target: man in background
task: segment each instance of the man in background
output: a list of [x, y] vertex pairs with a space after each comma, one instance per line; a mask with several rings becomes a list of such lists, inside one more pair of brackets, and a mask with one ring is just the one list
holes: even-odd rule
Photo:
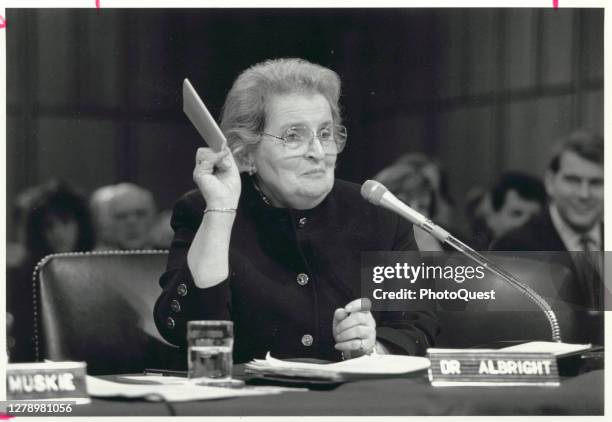
[[521, 228], [512, 231], [493, 244], [492, 249], [503, 251], [571, 251], [571, 254], [550, 254], [550, 264], [559, 264], [564, 266], [571, 272], [571, 281], [557, 280], [559, 299], [576, 306], [578, 310], [586, 310], [577, 314], [578, 321], [577, 325], [588, 341], [599, 342], [603, 340], [603, 312], [596, 312], [603, 309], [604, 298], [606, 291], [602, 274], [602, 255], [595, 252], [603, 250], [603, 189], [604, 177], [603, 154], [603, 138], [588, 132], [581, 131], [573, 133], [560, 143], [550, 162], [545, 178], [546, 189], [549, 199], [549, 205], [542, 214]]
[[491, 189], [485, 190], [478, 188], [473, 188], [468, 194], [468, 201], [466, 207], [466, 215], [471, 227], [471, 238], [470, 243], [472, 247], [478, 250], [488, 250], [492, 242], [496, 241], [511, 231], [523, 226], [531, 219], [542, 213], [546, 206], [547, 199], [544, 185], [539, 179], [524, 173], [516, 171], [509, 171], [501, 174], [497, 179]]
[[90, 202], [95, 223], [97, 240], [96, 245], [96, 250], [106, 250], [117, 249], [124, 250], [147, 249], [152, 247], [151, 232], [156, 214], [156, 208], [153, 196], [148, 190], [131, 183], [122, 183], [115, 185], [105, 186], [95, 191], [92, 196]]
[[494, 239], [499, 239], [507, 233], [524, 225], [532, 218], [538, 215], [544, 210], [546, 203], [546, 191], [543, 183], [535, 177], [517, 171], [503, 172], [492, 189], [490, 198], [492, 210], [486, 218], [488, 227], [491, 229]]
[[603, 184], [604, 178], [603, 155], [603, 139], [591, 133], [580, 131], [573, 133], [561, 143], [550, 161], [545, 178], [546, 189], [550, 202], [548, 209], [538, 217], [522, 228], [510, 232], [495, 243], [493, 249], [498, 250], [555, 251], [601, 251], [603, 246]]

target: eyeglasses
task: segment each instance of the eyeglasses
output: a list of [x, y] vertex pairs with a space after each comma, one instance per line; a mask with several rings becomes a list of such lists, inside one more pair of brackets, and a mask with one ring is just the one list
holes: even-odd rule
[[347, 138], [347, 131], [346, 127], [339, 125], [322, 128], [316, 134], [308, 127], [301, 125], [297, 125], [289, 128], [284, 132], [282, 136], [278, 136], [263, 132], [262, 135], [266, 135], [282, 141], [285, 146], [290, 149], [295, 150], [302, 148], [306, 149], [310, 142], [316, 138], [320, 141], [321, 145], [326, 152], [335, 152], [339, 154], [344, 148]]

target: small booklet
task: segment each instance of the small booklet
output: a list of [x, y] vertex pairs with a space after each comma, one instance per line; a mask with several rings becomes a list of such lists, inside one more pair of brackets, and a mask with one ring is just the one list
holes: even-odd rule
[[223, 133], [199, 96], [191, 84], [188, 79], [184, 79], [183, 86], [183, 110], [199, 133], [210, 148], [217, 152], [221, 151], [227, 143], [226, 139]]

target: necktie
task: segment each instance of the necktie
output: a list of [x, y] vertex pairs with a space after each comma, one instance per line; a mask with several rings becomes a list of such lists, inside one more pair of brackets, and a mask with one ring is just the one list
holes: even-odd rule
[[580, 262], [578, 265], [579, 272], [583, 278], [583, 282], [586, 283], [587, 290], [587, 294], [590, 300], [590, 305], [596, 310], [601, 309], [602, 279], [602, 259], [595, 242], [591, 237], [585, 235], [580, 237], [579, 241], [581, 246], [581, 252], [575, 252]]

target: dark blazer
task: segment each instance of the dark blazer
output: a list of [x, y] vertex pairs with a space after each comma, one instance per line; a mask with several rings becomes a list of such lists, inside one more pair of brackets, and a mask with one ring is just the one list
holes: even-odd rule
[[549, 211], [546, 211], [537, 217], [532, 219], [525, 225], [510, 232], [492, 244], [491, 249], [498, 251], [566, 251], [566, 247], [553, 224]]
[[588, 308], [597, 309], [602, 306], [603, 285], [600, 274], [594, 270], [592, 263], [585, 259], [597, 255], [597, 253], [568, 252], [561, 238], [554, 225], [548, 209], [538, 217], [529, 221], [526, 225], [511, 232], [492, 244], [491, 250], [500, 251], [545, 251], [556, 252], [549, 255], [550, 261], [564, 266], [572, 272], [573, 282], [564, 284], [564, 291], [560, 292], [560, 297], [569, 303]]
[[[233, 320], [235, 333], [234, 358], [237, 363], [264, 357], [267, 351], [280, 358], [305, 357], [339, 360], [342, 354], [333, 348], [332, 322], [334, 310], [362, 296], [360, 278], [360, 251], [393, 250], [417, 250], [411, 226], [384, 209], [371, 205], [361, 198], [358, 185], [336, 179], [333, 189], [320, 205], [310, 210], [278, 209], [265, 204], [248, 176], [243, 176], [241, 196], [232, 232], [229, 257], [230, 277], [212, 288], [200, 289], [195, 286], [186, 261], [187, 252], [201, 221], [205, 205], [203, 198], [197, 190], [183, 196], [175, 205], [172, 222], [175, 233], [166, 270], [159, 281], [163, 291], [155, 306], [155, 320], [160, 333], [171, 343], [185, 347], [186, 321], [193, 320], [218, 319]], [[409, 354], [424, 354], [438, 331], [437, 320], [430, 311], [373, 313], [377, 323], [377, 339], [396, 350]]]

